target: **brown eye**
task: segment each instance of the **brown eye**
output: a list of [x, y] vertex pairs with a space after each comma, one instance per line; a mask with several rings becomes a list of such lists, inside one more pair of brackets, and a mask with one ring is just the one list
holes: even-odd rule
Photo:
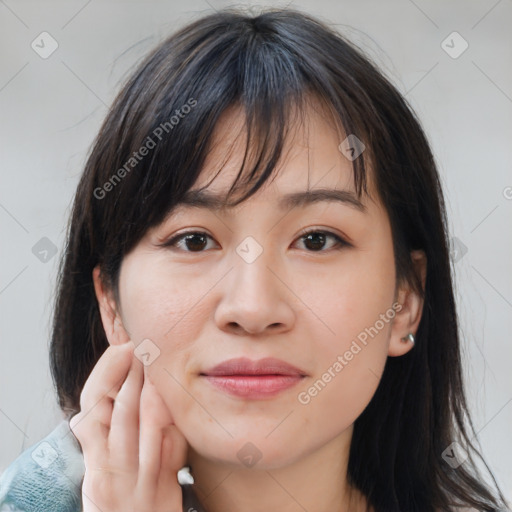
[[[300, 239], [304, 241], [305, 246], [309, 252], [325, 252], [329, 249], [338, 249], [349, 245], [347, 242], [337, 235], [328, 231], [312, 230], [302, 234]], [[325, 251], [326, 241], [330, 239], [335, 242]]]
[[205, 252], [202, 250], [206, 247], [208, 239], [212, 239], [207, 233], [201, 232], [189, 232], [178, 235], [162, 245], [168, 247], [174, 247], [183, 249], [186, 252]]

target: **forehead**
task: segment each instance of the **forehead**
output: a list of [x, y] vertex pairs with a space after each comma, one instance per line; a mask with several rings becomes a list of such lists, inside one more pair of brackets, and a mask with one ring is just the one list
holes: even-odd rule
[[[363, 211], [364, 197], [358, 198], [355, 192], [353, 167], [351, 162], [339, 149], [340, 144], [346, 137], [342, 127], [335, 124], [321, 105], [314, 102], [301, 118], [292, 116], [280, 159], [274, 169], [272, 176], [255, 195], [262, 193], [278, 207], [286, 208], [324, 199], [340, 200]], [[253, 140], [247, 145], [247, 132], [244, 115], [240, 108], [232, 107], [223, 113], [213, 132], [208, 153], [203, 168], [196, 182], [180, 203], [182, 207], [193, 206], [217, 209], [225, 209], [223, 203], [227, 193], [244, 164], [244, 169], [252, 169], [258, 155], [258, 144]]]

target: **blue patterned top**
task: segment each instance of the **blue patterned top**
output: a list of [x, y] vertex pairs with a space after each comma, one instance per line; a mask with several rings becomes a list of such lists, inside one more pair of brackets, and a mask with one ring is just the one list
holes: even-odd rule
[[[55, 429], [38, 443], [30, 447], [20, 454], [6, 469], [0, 477], [0, 512], [39, 512], [43, 511], [62, 512], [82, 512], [81, 487], [85, 469], [81, 447], [70, 428], [67, 420], [62, 420]], [[181, 484], [183, 495], [183, 511], [205, 512], [193, 490], [191, 484]]]

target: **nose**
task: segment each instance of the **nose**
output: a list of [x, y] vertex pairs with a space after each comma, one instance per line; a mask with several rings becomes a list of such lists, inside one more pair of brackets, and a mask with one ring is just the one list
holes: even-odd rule
[[264, 251], [255, 261], [248, 263], [235, 254], [233, 260], [233, 268], [223, 282], [222, 297], [215, 311], [215, 322], [220, 329], [227, 332], [239, 334], [261, 334], [266, 332], [275, 334], [289, 330], [295, 321], [295, 312], [290, 301], [293, 300], [293, 294], [287, 286], [286, 279], [273, 259]]

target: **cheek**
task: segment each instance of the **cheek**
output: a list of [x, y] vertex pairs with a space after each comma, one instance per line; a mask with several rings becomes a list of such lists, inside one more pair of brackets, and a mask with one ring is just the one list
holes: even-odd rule
[[330, 271], [318, 276], [318, 287], [304, 286], [302, 294], [305, 304], [313, 304], [317, 318], [307, 323], [310, 339], [314, 340], [314, 376], [302, 389], [298, 400], [311, 420], [308, 425], [321, 426], [315, 419], [328, 412], [333, 421], [327, 426], [320, 427], [335, 430], [344, 425], [348, 426], [358, 417], [371, 399], [379, 383], [387, 359], [390, 331], [395, 312], [393, 305], [395, 286], [394, 258], [391, 244], [383, 238], [379, 252], [375, 248], [356, 251], [347, 256], [337, 272]]
[[299, 429], [301, 433], [301, 438], [317, 440], [319, 446], [336, 437], [342, 432], [347, 430], [361, 414], [371, 400], [378, 386], [386, 359], [386, 354], [382, 351], [374, 351], [370, 356], [371, 349], [364, 348], [349, 361], [334, 363], [315, 379], [311, 379], [308, 386], [303, 388], [298, 397], [296, 409], [296, 417], [300, 419]]
[[147, 264], [144, 258], [125, 259], [120, 276], [120, 291], [123, 323], [132, 341], [137, 345], [144, 341], [151, 354], [151, 363], [145, 367], [145, 373], [161, 392], [172, 403], [181, 397], [179, 382], [188, 387], [188, 382], [183, 382], [187, 373], [183, 371], [188, 365], [194, 342], [201, 337], [201, 331], [207, 323], [206, 302], [201, 300], [212, 285], [205, 279], [197, 278], [191, 281], [188, 276], [175, 272], [170, 272], [167, 262], [153, 259]]
[[[212, 285], [199, 277], [194, 278], [175, 271], [171, 272], [166, 263], [153, 261], [147, 265], [143, 258], [130, 260], [126, 257], [120, 275], [120, 294], [122, 301], [123, 324], [136, 345], [143, 341], [151, 354], [151, 361], [144, 369], [145, 377], [152, 382], [178, 424], [182, 418], [194, 417], [201, 412], [186, 390], [190, 388], [190, 376], [185, 369], [189, 367], [195, 341], [201, 337], [201, 330], [207, 322], [206, 302], [202, 303], [201, 299]], [[211, 417], [205, 415], [198, 427], [212, 421]]]
[[[381, 351], [387, 352], [387, 341], [394, 312], [392, 308], [395, 292], [395, 268], [392, 247], [384, 242], [381, 251], [365, 248], [347, 252], [335, 270], [331, 267], [324, 271], [316, 272], [313, 282], [309, 277], [302, 282], [299, 294], [311, 313], [306, 313], [311, 320], [307, 320], [307, 329], [314, 328], [310, 335], [315, 341], [315, 355], [322, 358], [325, 367], [326, 362], [335, 360], [337, 355], [350, 349], [352, 342], [357, 339], [364, 343], [365, 339], [376, 339], [371, 348], [367, 348], [363, 357], [379, 357]], [[311, 275], [303, 271], [303, 275]]]
[[200, 300], [211, 285], [199, 276], [189, 276], [172, 268], [164, 258], [142, 257], [125, 258], [120, 276], [120, 292], [123, 317], [123, 324], [133, 337], [135, 342], [139, 339], [149, 338], [158, 343], [170, 344], [184, 342], [188, 339], [194, 339], [194, 328], [199, 327], [197, 318], [201, 314]]

